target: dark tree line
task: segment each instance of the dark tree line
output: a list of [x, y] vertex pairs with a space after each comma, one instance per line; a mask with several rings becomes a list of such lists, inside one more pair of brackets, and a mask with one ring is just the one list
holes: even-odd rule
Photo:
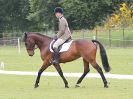
[[66, 18], [68, 19], [69, 25], [71, 29], [92, 29], [96, 26], [98, 25], [102, 25], [107, 16], [111, 14], [112, 13], [119, 3], [123, 2], [124, 0], [117, 1], [117, 2], [114, 0], [0, 0], [0, 33], [7, 31], [43, 31], [47, 29], [49, 29], [56, 30], [58, 22], [54, 15], [54, 8], [58, 6], [60, 6], [64, 8]]

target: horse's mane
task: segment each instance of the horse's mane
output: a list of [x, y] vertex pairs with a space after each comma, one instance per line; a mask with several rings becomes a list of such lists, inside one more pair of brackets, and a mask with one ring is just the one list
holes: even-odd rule
[[31, 34], [35, 35], [33, 34], [38, 35], [45, 38], [52, 39], [52, 37], [50, 37], [41, 33], [35, 32], [29, 32], [29, 34]]

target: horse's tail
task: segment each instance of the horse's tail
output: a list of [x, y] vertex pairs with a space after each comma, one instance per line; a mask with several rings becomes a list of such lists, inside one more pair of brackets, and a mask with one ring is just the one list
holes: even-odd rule
[[96, 40], [92, 40], [93, 44], [94, 42], [98, 44], [100, 48], [100, 54], [103, 66], [106, 72], [109, 72], [111, 69], [109, 65], [107, 56], [106, 51], [102, 44], [98, 41]]

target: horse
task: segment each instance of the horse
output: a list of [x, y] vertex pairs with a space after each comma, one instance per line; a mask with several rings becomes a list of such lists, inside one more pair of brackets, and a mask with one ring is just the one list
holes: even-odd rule
[[[90, 71], [89, 64], [91, 64], [94, 68], [99, 73], [101, 77], [105, 88], [108, 88], [108, 83], [105, 77], [101, 67], [100, 67], [96, 61], [97, 44], [98, 45], [99, 45], [100, 50], [100, 54], [102, 62], [103, 67], [105, 71], [105, 72], [109, 72], [111, 69], [109, 65], [108, 59], [105, 48], [103, 46], [100, 42], [96, 40], [78, 39], [77, 40], [73, 40], [73, 41], [68, 51], [62, 52], [60, 53], [59, 60], [60, 63], [64, 63], [72, 61], [77, 59], [81, 57], [83, 58], [84, 70], [83, 74], [81, 76], [78, 80], [75, 86], [76, 87], [80, 87], [80, 85], [82, 81], [89, 71]], [[39, 47], [41, 58], [43, 61], [43, 63], [40, 69], [39, 69], [37, 77], [35, 83], [34, 88], [40, 87], [39, 86], [40, 78], [43, 71], [47, 69], [48, 67], [52, 65], [51, 62], [53, 55], [53, 54], [54, 53], [50, 52], [49, 47], [50, 44], [53, 40], [53, 38], [47, 36], [36, 32], [25, 32], [23, 38], [27, 52], [29, 56], [33, 56], [36, 48], [35, 46], [37, 46], [38, 49]], [[59, 64], [54, 65], [54, 66], [59, 74], [60, 76], [63, 80], [65, 87], [65, 88], [69, 88], [68, 83], [68, 82], [65, 77], [64, 78], [63, 72]]]

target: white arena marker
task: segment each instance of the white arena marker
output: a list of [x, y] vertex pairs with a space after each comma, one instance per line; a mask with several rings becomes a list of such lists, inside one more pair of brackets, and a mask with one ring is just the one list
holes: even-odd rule
[[0, 69], [4, 69], [5, 66], [3, 61], [2, 63], [1, 61], [0, 65]]

